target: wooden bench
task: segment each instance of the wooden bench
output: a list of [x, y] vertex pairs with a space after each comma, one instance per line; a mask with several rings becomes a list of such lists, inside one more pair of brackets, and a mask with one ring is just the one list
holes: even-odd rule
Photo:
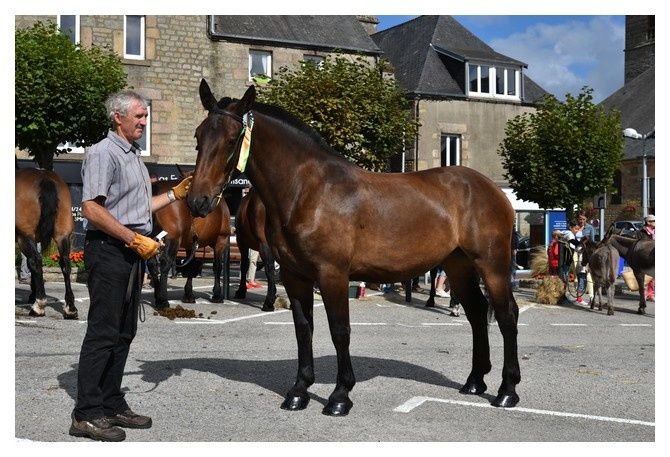
[[[214, 250], [208, 246], [200, 247], [196, 252], [194, 259], [212, 262], [214, 258]], [[230, 263], [238, 263], [241, 261], [241, 257], [239, 249], [236, 243], [232, 242], [230, 248]], [[182, 259], [186, 258], [186, 250], [180, 248], [177, 253], [177, 257]]]

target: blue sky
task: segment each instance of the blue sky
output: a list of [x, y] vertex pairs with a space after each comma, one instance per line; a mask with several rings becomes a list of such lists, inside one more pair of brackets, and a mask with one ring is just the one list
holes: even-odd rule
[[[465, 27], [497, 51], [528, 64], [527, 74], [544, 89], [562, 99], [567, 92], [576, 96], [584, 85], [593, 88], [594, 102], [598, 103], [622, 86], [624, 75], [624, 46], [625, 16], [570, 16], [564, 15], [542, 16], [538, 15], [496, 16], [453, 16]], [[378, 16], [379, 21], [378, 30], [382, 30], [410, 20], [417, 16]]]

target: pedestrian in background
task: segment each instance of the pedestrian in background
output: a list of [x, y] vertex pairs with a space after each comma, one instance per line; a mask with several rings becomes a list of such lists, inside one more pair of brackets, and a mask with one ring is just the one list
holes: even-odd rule
[[[638, 238], [643, 239], [648, 239], [655, 240], [655, 216], [653, 214], [647, 215], [644, 220], [645, 224], [640, 230], [638, 234]], [[655, 301], [655, 278], [652, 278], [646, 287], [645, 296], [647, 300]]]

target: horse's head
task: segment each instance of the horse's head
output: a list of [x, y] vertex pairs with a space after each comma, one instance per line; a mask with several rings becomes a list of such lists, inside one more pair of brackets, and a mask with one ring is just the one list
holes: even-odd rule
[[208, 115], [197, 128], [195, 133], [197, 154], [196, 164], [187, 199], [187, 203], [193, 215], [203, 217], [214, 209], [236, 166], [242, 140], [243, 126], [243, 116], [250, 110], [256, 94], [254, 86], [250, 86], [241, 100], [237, 101], [225, 98], [217, 102], [204, 78], [199, 87], [200, 97], [203, 107], [208, 111]]
[[597, 247], [595, 242], [591, 241], [590, 236], [583, 236], [579, 243], [582, 248], [582, 265], [585, 266], [589, 263], [591, 256]]

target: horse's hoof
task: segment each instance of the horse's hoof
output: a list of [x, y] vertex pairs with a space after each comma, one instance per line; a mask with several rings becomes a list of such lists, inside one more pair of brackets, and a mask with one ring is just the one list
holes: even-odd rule
[[273, 312], [274, 310], [274, 306], [272, 305], [266, 305], [265, 303], [261, 309], [261, 310], [267, 312]]
[[498, 394], [497, 398], [491, 404], [496, 407], [511, 408], [517, 405], [519, 401], [519, 396], [515, 393], [511, 394]]
[[479, 395], [483, 393], [487, 390], [487, 385], [482, 381], [481, 383], [473, 382], [467, 382], [459, 391], [460, 393], [468, 395]]
[[614, 315], [614, 312], [612, 310], [608, 310], [607, 315], [609, 316]]
[[293, 411], [302, 410], [306, 408], [310, 399], [306, 393], [304, 396], [287, 396], [281, 405], [281, 409]]
[[191, 297], [184, 297], [181, 299], [182, 303], [186, 303], [191, 304], [195, 303], [195, 298]]
[[224, 299], [222, 296], [216, 297], [213, 296], [210, 300], [211, 303], [223, 303]]
[[435, 307], [435, 304], [434, 299], [429, 298], [426, 303], [425, 306], [426, 307]]
[[159, 303], [155, 303], [154, 307], [156, 310], [168, 309], [169, 307], [169, 302], [164, 302]]
[[647, 313], [646, 312], [644, 308], [640, 307], [639, 309], [638, 307], [637, 314], [643, 315]]
[[78, 318], [78, 313], [76, 312], [69, 314], [68, 313], [64, 313], [64, 319], [69, 320], [77, 320]]
[[330, 416], [346, 416], [349, 412], [353, 405], [353, 402], [349, 399], [347, 399], [346, 402], [335, 402], [329, 401], [322, 411], [322, 414]]
[[35, 311], [35, 310], [31, 308], [29, 314], [29, 316], [34, 317], [43, 317], [45, 316], [45, 312], [41, 312], [41, 313]]

